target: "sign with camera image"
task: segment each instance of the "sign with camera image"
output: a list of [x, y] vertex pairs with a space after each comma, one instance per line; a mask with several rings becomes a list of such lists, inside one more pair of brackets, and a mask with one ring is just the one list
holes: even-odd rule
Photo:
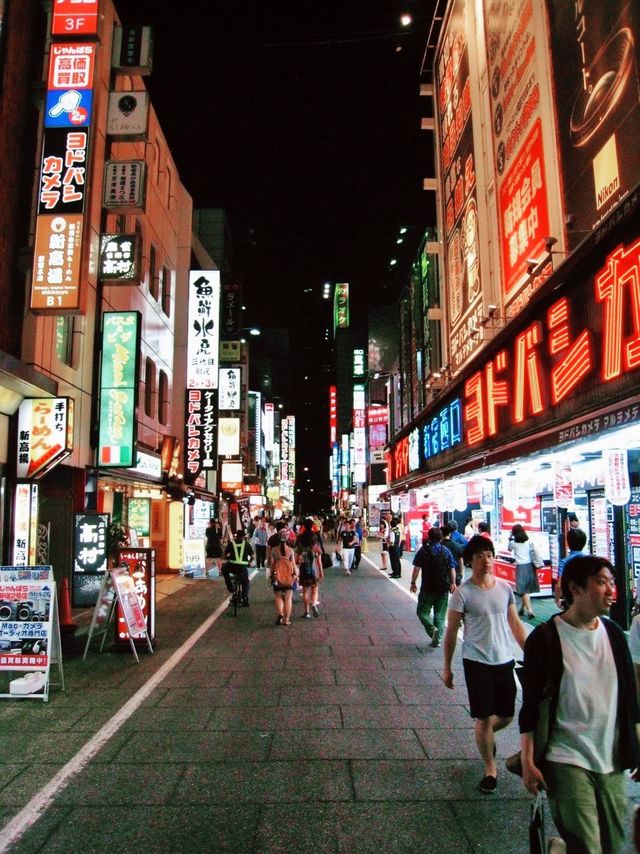
[[0, 566], [0, 672], [28, 671], [33, 675], [30, 686], [19, 692], [0, 693], [0, 697], [28, 695], [35, 696], [46, 701], [48, 697], [50, 666], [55, 661], [59, 664], [61, 684], [63, 686], [60, 647], [60, 637], [57, 611], [56, 588], [51, 566]]

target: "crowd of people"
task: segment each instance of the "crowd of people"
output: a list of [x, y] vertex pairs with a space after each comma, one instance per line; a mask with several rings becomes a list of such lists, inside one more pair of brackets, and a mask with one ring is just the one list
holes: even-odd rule
[[[555, 598], [559, 611], [528, 634], [523, 620], [532, 618], [531, 594], [538, 592], [537, 569], [543, 564], [523, 525], [513, 525], [508, 545], [516, 564], [516, 589], [493, 573], [495, 550], [488, 526], [460, 532], [454, 519], [443, 525], [433, 524], [424, 516], [422, 545], [414, 555], [410, 589], [417, 594], [417, 616], [435, 648], [444, 640], [443, 683], [454, 688], [453, 657], [462, 632], [462, 664], [476, 746], [484, 769], [479, 791], [490, 796], [498, 787], [496, 734], [509, 725], [515, 714], [516, 690], [514, 645], [523, 652], [519, 675], [524, 696], [519, 716], [521, 752], [507, 761], [507, 768], [521, 774], [525, 788], [534, 795], [545, 789], [560, 837], [550, 840], [548, 851], [620, 853], [624, 848], [627, 801], [625, 771], [630, 771], [633, 780], [640, 781], [640, 710], [636, 680], [640, 673], [640, 616], [633, 622], [629, 647], [623, 631], [608, 617], [614, 595], [614, 568], [606, 558], [585, 554], [586, 535], [573, 515], [566, 533], [567, 553], [560, 563]], [[347, 576], [357, 571], [368, 532], [359, 519], [345, 516], [334, 519], [255, 519], [249, 532], [238, 531], [226, 545], [214, 520], [207, 531], [207, 558], [218, 562], [229, 591], [233, 573], [241, 578], [244, 604], [249, 605], [249, 565], [255, 556], [256, 566], [267, 569], [274, 594], [277, 625], [290, 626], [294, 589], [302, 587], [303, 619], [319, 615], [319, 586], [329, 565], [341, 568]], [[400, 517], [382, 512], [378, 534], [381, 544], [381, 570], [399, 579], [404, 533]], [[545, 731], [541, 745], [540, 726], [543, 721]]]

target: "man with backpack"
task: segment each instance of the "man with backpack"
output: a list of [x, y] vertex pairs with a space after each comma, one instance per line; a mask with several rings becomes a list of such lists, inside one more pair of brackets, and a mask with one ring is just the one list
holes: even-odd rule
[[463, 536], [464, 545], [460, 544], [459, 540], [455, 539], [453, 535], [453, 530], [450, 523], [441, 527], [442, 537], [442, 546], [447, 548], [454, 557], [456, 572], [456, 587], [462, 583], [464, 575], [464, 565], [462, 555], [467, 541]]
[[249, 607], [249, 590], [250, 584], [248, 566], [253, 556], [253, 550], [247, 541], [243, 529], [238, 529], [233, 540], [228, 543], [225, 553], [227, 560], [222, 567], [222, 572], [228, 592], [233, 594], [233, 587], [230, 578], [230, 574], [239, 575], [242, 587], [242, 607]]
[[[455, 561], [450, 551], [442, 545], [442, 532], [440, 528], [432, 527], [428, 530], [427, 541], [416, 553], [413, 563], [413, 571], [410, 588], [411, 592], [415, 592], [418, 573], [421, 571], [422, 576], [420, 593], [418, 595], [417, 616], [431, 639], [431, 647], [438, 647], [443, 633], [449, 592], [455, 592]], [[430, 616], [433, 610], [433, 622]]]

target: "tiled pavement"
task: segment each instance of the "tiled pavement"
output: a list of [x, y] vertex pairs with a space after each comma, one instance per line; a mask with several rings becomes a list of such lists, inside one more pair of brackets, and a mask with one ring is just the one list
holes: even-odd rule
[[[13, 850], [20, 852], [103, 852], [112, 849], [183, 852], [434, 852], [526, 852], [529, 798], [518, 779], [502, 771], [496, 795], [486, 796], [476, 791], [482, 770], [476, 754], [458, 653], [456, 659], [456, 686], [452, 692], [441, 683], [442, 649], [431, 650], [408, 595], [366, 560], [350, 578], [331, 568], [323, 585], [320, 619], [303, 621], [298, 600], [292, 627], [275, 627], [272, 597], [262, 572], [252, 582], [251, 606], [235, 619], [226, 611], [79, 775], [75, 776]], [[85, 664], [79, 654], [69, 654], [65, 663], [66, 693], [53, 692], [48, 706], [34, 701], [5, 701], [0, 707], [0, 825], [11, 819], [159, 667], [224, 599], [223, 583], [204, 581], [182, 587], [159, 605], [156, 655], [142, 655], [139, 667], [127, 653], [92, 653]], [[517, 728], [513, 725], [498, 737], [498, 755], [502, 759], [518, 748]]]

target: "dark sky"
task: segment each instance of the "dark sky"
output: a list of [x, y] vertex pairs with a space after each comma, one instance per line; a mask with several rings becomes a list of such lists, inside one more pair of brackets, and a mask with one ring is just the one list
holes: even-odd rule
[[[424, 176], [432, 175], [430, 135], [420, 129], [420, 116], [429, 112], [419, 94], [421, 61], [431, 16], [432, 0], [359, 0], [296, 0], [244, 0], [183, 0], [179, 3], [150, 0], [115, 0], [122, 21], [154, 26], [154, 70], [148, 82], [154, 104], [176, 160], [182, 180], [198, 207], [225, 207], [232, 228], [238, 272], [244, 275], [248, 321], [266, 326], [282, 324], [283, 301], [295, 315], [298, 294], [306, 287], [321, 288], [324, 281], [351, 281], [356, 321], [364, 322], [366, 305], [387, 299], [388, 261], [395, 251], [396, 233], [400, 225], [422, 226], [433, 223], [428, 195], [421, 189]], [[402, 30], [398, 16], [408, 10], [416, 20], [411, 30]]]

